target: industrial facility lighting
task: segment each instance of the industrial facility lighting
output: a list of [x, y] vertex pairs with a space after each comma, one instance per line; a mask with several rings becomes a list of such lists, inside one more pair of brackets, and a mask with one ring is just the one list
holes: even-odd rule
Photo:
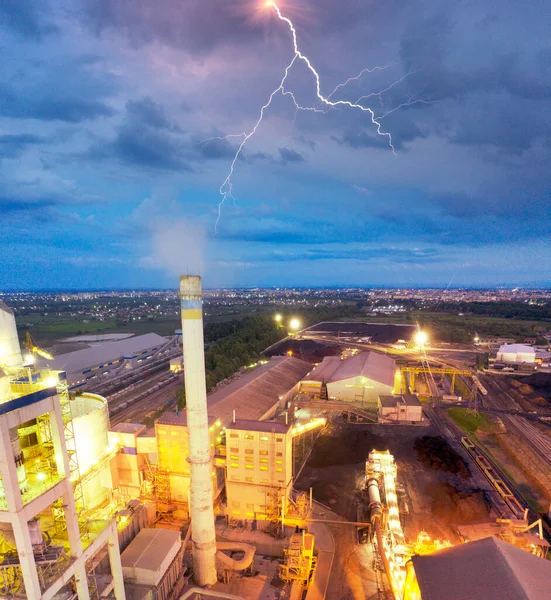
[[30, 365], [34, 364], [35, 360], [34, 356], [31, 354], [26, 354], [24, 358], [24, 364], [26, 365]]
[[300, 329], [301, 325], [300, 320], [296, 318], [292, 318], [289, 324], [290, 331], [296, 331]]
[[278, 323], [280, 323], [282, 320], [282, 315], [280, 314], [276, 314], [274, 317], [275, 321]]
[[57, 377], [53, 376], [49, 376], [45, 381], [46, 385], [49, 387], [54, 387], [57, 385], [58, 381]]
[[415, 345], [418, 347], [424, 347], [428, 341], [428, 335], [423, 331], [419, 330], [415, 335]]
[[41, 472], [37, 474], [37, 479], [40, 481], [45, 481], [46, 479], [46, 474], [42, 472]]

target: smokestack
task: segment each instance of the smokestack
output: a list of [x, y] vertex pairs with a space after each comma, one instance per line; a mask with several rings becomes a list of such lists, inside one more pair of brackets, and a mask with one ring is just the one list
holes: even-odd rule
[[200, 276], [180, 276], [181, 315], [183, 338], [184, 371], [186, 396], [187, 423], [189, 436], [190, 490], [190, 504], [192, 552], [195, 583], [202, 586], [215, 584], [217, 580], [215, 556], [216, 548], [211, 471], [211, 452], [209, 441], [205, 375], [201, 280]]

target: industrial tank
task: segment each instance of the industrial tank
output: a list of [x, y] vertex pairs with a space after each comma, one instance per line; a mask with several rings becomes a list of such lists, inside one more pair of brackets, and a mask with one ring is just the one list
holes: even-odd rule
[[[89, 393], [85, 393], [70, 401], [76, 449], [80, 473], [83, 478], [83, 490], [86, 509], [93, 508], [105, 500], [108, 496], [112, 488], [112, 482], [109, 462], [101, 463], [102, 458], [108, 453], [108, 437], [109, 417], [107, 401], [101, 396]], [[92, 471], [93, 475], [87, 476]]]
[[0, 365], [5, 365], [9, 367], [20, 367], [22, 364], [22, 359], [15, 318], [13, 311], [7, 305], [0, 301]]

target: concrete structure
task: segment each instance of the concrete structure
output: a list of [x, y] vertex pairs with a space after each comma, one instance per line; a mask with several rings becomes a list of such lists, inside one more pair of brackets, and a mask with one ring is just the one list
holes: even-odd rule
[[526, 363], [532, 364], [535, 363], [536, 356], [536, 352], [534, 348], [530, 346], [519, 344], [506, 344], [501, 345], [497, 353], [497, 361], [500, 362], [521, 364]]
[[4, 302], [0, 301], [0, 366], [14, 367], [21, 366], [22, 362], [21, 352], [16, 325], [15, 317], [13, 312]]
[[551, 563], [494, 537], [484, 539], [440, 550], [432, 554], [412, 557], [409, 563], [405, 589], [404, 600], [443, 598], [450, 600], [462, 600], [473, 598], [480, 600], [551, 600]]
[[53, 360], [43, 359], [36, 362], [39, 367], [65, 371], [67, 375], [67, 381], [71, 387], [85, 384], [102, 376], [112, 376], [127, 368], [134, 368], [153, 357], [169, 344], [170, 340], [154, 333], [150, 333], [101, 344], [88, 348], [56, 356]]
[[422, 406], [417, 396], [413, 394], [404, 394], [400, 395], [394, 396], [379, 395], [378, 404], [378, 413], [380, 417], [394, 421], [419, 422], [423, 420], [423, 415]]
[[179, 552], [182, 545], [179, 531], [156, 528], [157, 529], [142, 529], [123, 552], [121, 558], [123, 574], [125, 581], [131, 582], [150, 587], [158, 586], [172, 562]]
[[[82, 543], [78, 511], [82, 509], [81, 484], [76, 484], [74, 490], [71, 478], [77, 476], [76, 452], [68, 450], [69, 431], [74, 442], [69, 403], [64, 373], [60, 372], [18, 374], [14, 371], [9, 389], [10, 393], [0, 398], [0, 536], [15, 548], [15, 556], [0, 563], [0, 594], [10, 597], [10, 583], [21, 579], [25, 588], [18, 586], [18, 592], [33, 600], [49, 600], [61, 590], [73, 584], [79, 599], [89, 600], [86, 563], [107, 545], [111, 567], [112, 582], [117, 600], [125, 600], [116, 526], [113, 520], [97, 521], [94, 533], [88, 536], [86, 548]], [[31, 457], [24, 452], [14, 456], [13, 437], [28, 436], [29, 423], [36, 421], [40, 424], [40, 441]], [[52, 536], [49, 540], [42, 535], [42, 515], [51, 511], [54, 526], [61, 525], [67, 536], [67, 549]], [[22, 467], [25, 474], [24, 481], [18, 476], [18, 467]], [[60, 560], [67, 552], [72, 559], [64, 563]], [[45, 525], [52, 520], [45, 519]]]
[[[164, 502], [177, 504], [176, 516], [187, 518], [189, 506], [190, 483], [189, 440], [187, 410], [179, 414], [167, 413], [159, 418], [155, 424], [155, 434], [158, 457], [157, 463], [159, 474], [163, 474], [167, 478]], [[212, 491], [215, 498], [223, 487], [225, 478], [225, 458], [217, 456], [222, 442], [222, 428], [219, 420], [209, 417], [208, 422], [208, 430], [209, 446], [215, 456], [215, 462], [212, 472]]]
[[264, 521], [269, 518], [269, 514], [277, 513], [285, 505], [292, 487], [293, 464], [291, 427], [280, 422], [270, 421], [257, 422], [253, 421], [237, 420], [226, 427], [226, 458], [227, 470], [226, 491], [228, 514], [231, 520], [252, 521]]
[[190, 505], [192, 536], [194, 577], [197, 585], [213, 585], [217, 580], [215, 555], [216, 553], [212, 484], [211, 479], [212, 462], [208, 428], [204, 351], [201, 278], [197, 276], [182, 276], [180, 280], [181, 311], [185, 370], [184, 370], [189, 432], [190, 494]]
[[301, 381], [300, 391], [309, 394], [320, 395], [324, 385], [327, 390], [327, 395], [329, 399], [359, 403], [370, 406], [376, 411], [379, 396], [392, 394], [395, 388], [396, 375], [397, 371], [395, 360], [388, 356], [372, 351], [362, 352], [344, 360], [334, 356], [327, 357]]

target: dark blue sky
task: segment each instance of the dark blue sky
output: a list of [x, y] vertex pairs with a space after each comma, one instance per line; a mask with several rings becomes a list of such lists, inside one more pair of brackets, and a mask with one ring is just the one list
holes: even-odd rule
[[[233, 180], [235, 201], [224, 204], [218, 232], [214, 234], [220, 186], [228, 172], [237, 139], [204, 141], [211, 137], [250, 130], [292, 56], [292, 41], [285, 25], [256, 3], [221, 0], [51, 0], [4, 0], [0, 5], [0, 187], [1, 231], [0, 289], [21, 288], [176, 287], [178, 273], [201, 271], [209, 287], [248, 285], [439, 285], [548, 284], [551, 280], [551, 117], [551, 3], [547, 0], [467, 0], [456, 2], [445, 0], [308, 0], [280, 3], [281, 10], [294, 20], [301, 48], [320, 72], [323, 94], [365, 67], [389, 65], [338, 90], [333, 99], [357, 100], [361, 95], [393, 136], [396, 156], [363, 112], [339, 108], [324, 114], [296, 111], [289, 97], [277, 96], [242, 159], [237, 161]], [[314, 81], [304, 66], [296, 65], [287, 81], [301, 105], [313, 104]]]

